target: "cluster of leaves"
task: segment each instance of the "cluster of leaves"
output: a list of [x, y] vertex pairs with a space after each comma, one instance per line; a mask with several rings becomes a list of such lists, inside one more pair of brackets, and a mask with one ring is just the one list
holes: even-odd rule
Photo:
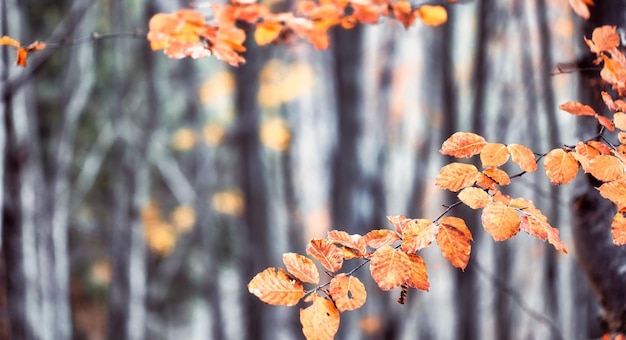
[[326, 49], [329, 45], [328, 30], [336, 25], [348, 29], [359, 23], [375, 24], [383, 17], [389, 17], [401, 22], [407, 29], [419, 17], [425, 25], [438, 25], [447, 21], [447, 12], [443, 6], [421, 5], [417, 7], [406, 0], [322, 0], [318, 2], [310, 0], [298, 1], [296, 9], [292, 12], [272, 13], [267, 6], [246, 0], [232, 0], [228, 5], [212, 4], [205, 6], [212, 10], [212, 21], [207, 21], [202, 13], [193, 9], [182, 9], [172, 14], [158, 13], [151, 18], [147, 37], [153, 50], [163, 50], [166, 55], [172, 58], [200, 58], [212, 55], [236, 67], [245, 61], [241, 54], [247, 49], [243, 46], [246, 37], [246, 30], [254, 28], [254, 39], [258, 45], [290, 41], [294, 35], [308, 40], [315, 48]]
[[26, 46], [21, 46], [20, 42], [10, 37], [5, 35], [5, 36], [0, 37], [0, 46], [5, 45], [16, 47], [17, 51], [16, 64], [19, 66], [25, 67], [27, 63], [27, 59], [28, 53], [38, 51], [43, 49], [47, 46], [44, 42], [36, 41]]
[[[373, 230], [365, 235], [350, 235], [343, 231], [331, 230], [326, 239], [311, 240], [306, 249], [308, 257], [294, 253], [283, 254], [283, 261], [287, 270], [273, 268], [269, 268], [255, 276], [248, 284], [249, 291], [268, 304], [291, 306], [297, 304], [303, 297], [305, 302], [313, 302], [310, 306], [300, 310], [300, 318], [305, 336], [309, 339], [331, 339], [338, 330], [341, 312], [357, 309], [365, 303], [367, 294], [363, 284], [353, 273], [368, 262], [372, 278], [382, 290], [389, 290], [396, 287], [402, 287], [402, 292], [399, 300], [402, 304], [410, 287], [427, 291], [430, 288], [425, 263], [415, 252], [429, 246], [434, 240], [438, 243], [444, 255], [456, 267], [465, 268], [469, 259], [472, 235], [462, 219], [454, 217], [444, 217], [436, 221], [421, 219], [409, 219], [400, 215], [387, 217], [396, 230], [384, 229]], [[312, 259], [318, 261], [332, 279], [328, 282], [321, 284], [319, 272]], [[361, 260], [360, 264], [347, 273], [338, 273], [346, 261]], [[303, 283], [315, 285], [312, 289], [305, 291]]]

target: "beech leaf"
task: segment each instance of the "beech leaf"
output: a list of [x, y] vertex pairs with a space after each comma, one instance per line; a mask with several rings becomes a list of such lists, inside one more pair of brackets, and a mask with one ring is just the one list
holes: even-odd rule
[[451, 191], [456, 192], [475, 183], [479, 173], [477, 168], [474, 165], [455, 162], [442, 167], [436, 178], [435, 185], [443, 189], [447, 189]]
[[303, 332], [307, 340], [332, 340], [337, 332], [339, 327], [340, 320], [340, 316], [339, 312], [331, 300], [328, 299], [317, 294], [310, 294], [305, 300], [305, 302], [313, 302], [313, 304], [300, 310], [300, 320]]
[[407, 281], [410, 286], [421, 290], [428, 291], [430, 286], [427, 273], [425, 261], [421, 257], [416, 254], [408, 254], [410, 262], [410, 275], [408, 281]]
[[471, 250], [471, 246], [470, 241], [473, 239], [471, 233], [462, 219], [455, 217], [445, 217], [441, 219], [439, 232], [437, 235], [436, 239], [444, 257], [450, 261], [452, 265], [463, 270], [465, 269], [469, 261]]
[[370, 266], [370, 271], [373, 279], [378, 285], [381, 290], [389, 290], [402, 284], [409, 279], [411, 272], [411, 262], [407, 253], [395, 249], [388, 245], [384, 245], [375, 251], [371, 257]]
[[458, 158], [468, 158], [480, 153], [487, 143], [483, 137], [473, 133], [461, 132], [456, 132], [443, 143], [440, 153]]
[[547, 175], [552, 184], [558, 185], [562, 184], [566, 184], [572, 181], [576, 176], [578, 172], [578, 163], [574, 157], [570, 153], [566, 152], [562, 149], [558, 148], [551, 151], [547, 154], [544, 160], [544, 167]]
[[337, 308], [340, 312], [357, 309], [365, 303], [367, 294], [364, 286], [358, 278], [354, 276], [348, 276], [343, 273], [337, 275], [330, 281], [329, 292]]
[[312, 260], [306, 257], [299, 254], [293, 253], [283, 253], [283, 262], [286, 267], [288, 272], [298, 279], [302, 281], [314, 284], [319, 284], [319, 273], [315, 264]]
[[481, 217], [481, 221], [486, 231], [497, 241], [502, 241], [511, 238], [519, 232], [520, 228], [520, 219], [517, 213], [514, 209], [499, 202], [492, 202], [487, 204], [482, 213]]
[[304, 289], [300, 281], [293, 279], [283, 270], [271, 267], [256, 275], [248, 284], [248, 290], [264, 302], [270, 304], [275, 305], [294, 306], [305, 294]]
[[336, 272], [342, 267], [343, 263], [343, 254], [336, 245], [331, 242], [327, 240], [321, 239], [316, 240], [311, 240], [307, 246], [306, 251], [307, 254], [319, 262], [326, 269], [331, 272]]

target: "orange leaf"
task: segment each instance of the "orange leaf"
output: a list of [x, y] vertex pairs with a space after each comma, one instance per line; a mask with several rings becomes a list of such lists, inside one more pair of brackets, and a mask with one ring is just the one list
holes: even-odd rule
[[503, 194], [501, 191], [497, 190], [493, 193], [493, 197], [492, 195], [494, 201], [502, 203], [506, 205], [510, 205], [512, 200], [510, 196], [508, 195]]
[[615, 130], [615, 127], [612, 121], [606, 117], [605, 117], [598, 114], [594, 117], [598, 120], [599, 124], [603, 126], [607, 129], [612, 132]]
[[571, 182], [576, 176], [578, 172], [578, 163], [572, 155], [559, 148], [551, 151], [547, 154], [544, 160], [544, 166], [546, 173], [552, 184], [559, 185]]
[[496, 167], [500, 166], [504, 164], [508, 161], [509, 156], [509, 152], [507, 148], [504, 144], [496, 143], [489, 143], [485, 145], [480, 154], [480, 157], [483, 167]]
[[439, 26], [447, 21], [447, 11], [443, 6], [423, 5], [415, 11], [425, 25], [432, 26]]
[[616, 157], [608, 155], [600, 155], [590, 160], [589, 165], [589, 172], [597, 179], [605, 182], [612, 181], [622, 178], [624, 175], [625, 168], [624, 165], [620, 159]]
[[278, 38], [283, 28], [283, 24], [279, 22], [268, 21], [264, 21], [256, 24], [256, 29], [254, 35], [255, 40], [259, 46], [267, 45], [272, 42]]
[[582, 104], [578, 102], [574, 102], [570, 101], [560, 105], [559, 108], [560, 109], [574, 115], [587, 116], [594, 116], [597, 114], [593, 108], [587, 105]]
[[614, 114], [614, 122], [616, 127], [621, 130], [626, 130], [626, 113], [622, 112], [618, 112]]
[[509, 184], [510, 184], [510, 178], [506, 172], [500, 169], [496, 168], [490, 168], [483, 171], [483, 174], [495, 181], [498, 185], [505, 186]]
[[590, 18], [590, 12], [587, 5], [584, 0], [569, 0], [570, 5], [575, 12], [577, 14], [581, 17], [586, 20]]
[[388, 245], [384, 245], [375, 251], [371, 257], [370, 266], [371, 275], [374, 280], [382, 290], [389, 290], [402, 284], [409, 279], [411, 272], [411, 262], [407, 253], [395, 249]]
[[343, 262], [343, 254], [336, 245], [331, 242], [327, 240], [321, 239], [316, 240], [311, 240], [307, 246], [306, 250], [307, 254], [318, 261], [326, 269], [331, 272], [335, 272], [339, 270], [342, 266]]
[[601, 94], [603, 100], [606, 106], [612, 111], [616, 111], [617, 109], [617, 107], [611, 96], [611, 95], [604, 91], [602, 91]]
[[435, 185], [443, 189], [447, 189], [451, 191], [456, 192], [475, 183], [478, 175], [478, 170], [474, 165], [461, 163], [452, 163], [443, 167], [439, 172], [436, 178]]
[[300, 320], [303, 332], [307, 340], [329, 340], [333, 339], [338, 330], [340, 321], [340, 316], [339, 312], [331, 300], [328, 299], [317, 294], [310, 294], [305, 300], [305, 302], [312, 302], [314, 303], [306, 308], [300, 309]]
[[522, 170], [528, 172], [532, 172], [536, 171], [537, 165], [535, 157], [533, 151], [524, 146], [517, 144], [513, 144], [506, 146], [509, 151], [513, 162], [519, 165]]
[[305, 293], [302, 285], [299, 281], [292, 278], [283, 270], [271, 267], [256, 275], [248, 284], [248, 290], [264, 302], [269, 304], [276, 305], [293, 306], [303, 297]]
[[400, 0], [391, 4], [392, 8], [393, 8], [393, 12], [395, 19], [402, 23], [407, 30], [411, 25], [412, 25], [416, 18], [416, 16], [413, 11], [411, 7], [411, 3], [405, 0]]
[[28, 52], [26, 49], [27, 48], [20, 47], [19, 49], [18, 47], [17, 54], [16, 65], [20, 66], [25, 67], [27, 62], [26, 63]]
[[340, 312], [352, 310], [359, 308], [365, 303], [367, 294], [364, 286], [358, 278], [354, 276], [348, 276], [343, 273], [337, 275], [330, 281], [329, 292], [337, 308]]
[[525, 232], [542, 240], [546, 240], [555, 247], [555, 249], [568, 253], [565, 247], [562, 243], [559, 237], [559, 233], [558, 229], [551, 227], [547, 222], [547, 218], [536, 208], [523, 210], [523, 216], [521, 216], [521, 227]]
[[492, 179], [481, 172], [480, 172], [477, 177], [476, 184], [478, 187], [488, 190], [496, 190], [498, 187], [498, 183], [496, 182]]
[[332, 230], [328, 232], [328, 240], [334, 243], [337, 243], [350, 248], [356, 250], [362, 254], [366, 254], [366, 243], [362, 236], [357, 234], [351, 235], [344, 231]]
[[622, 179], [617, 181], [608, 182], [602, 184], [598, 189], [601, 195], [615, 204], [621, 212], [626, 206], [626, 183]]
[[458, 132], [454, 134], [443, 143], [440, 153], [459, 158], [468, 158], [480, 153], [487, 143], [483, 137], [473, 133], [462, 132]]
[[388, 221], [395, 227], [396, 231], [400, 234], [402, 234], [404, 229], [411, 219], [406, 218], [404, 215], [397, 215], [395, 216], [387, 216]]
[[612, 152], [611, 148], [605, 144], [601, 142], [597, 141], [590, 141], [586, 143], [588, 144], [587, 145], [596, 149], [602, 155], [610, 155]]
[[585, 41], [589, 47], [592, 52], [597, 54], [601, 52], [613, 50], [613, 49], [618, 47], [620, 43], [620, 38], [616, 31], [616, 26], [605, 25], [600, 27], [595, 28], [592, 33], [592, 38], [590, 42], [586, 37]]
[[484, 190], [474, 187], [468, 187], [459, 192], [458, 197], [462, 202], [468, 206], [473, 209], [477, 209], [484, 208], [486, 204], [492, 202], [492, 197]]
[[485, 229], [496, 241], [500, 241], [508, 239], [517, 234], [520, 229], [520, 219], [515, 210], [514, 209], [499, 202], [494, 202], [487, 204], [482, 213], [481, 220]]
[[613, 239], [613, 243], [617, 245], [621, 246], [626, 244], [626, 219], [622, 213], [619, 212], [614, 216], [611, 227]]
[[600, 77], [611, 84], [623, 84], [626, 80], [626, 68], [619, 60], [610, 58], [606, 55], [602, 54], [602, 58], [604, 62], [604, 65], [600, 73]]
[[436, 239], [444, 257], [450, 261], [452, 265], [463, 270], [466, 268], [470, 257], [472, 236], [463, 219], [455, 217], [443, 217], [440, 223], [440, 229]]
[[407, 282], [412, 287], [426, 291], [428, 291], [430, 286], [428, 281], [428, 277], [425, 263], [421, 257], [416, 254], [408, 254], [410, 262], [410, 275]]
[[20, 42], [6, 35], [0, 37], [0, 45], [9, 45], [18, 48], [21, 46]]
[[284, 253], [282, 258], [288, 272], [298, 279], [302, 281], [314, 284], [319, 284], [319, 273], [316, 266], [312, 260], [306, 257], [299, 254], [293, 253]]
[[400, 236], [395, 232], [391, 230], [384, 229], [382, 230], [373, 230], [369, 232], [363, 237], [368, 246], [375, 249], [379, 248], [384, 245], [393, 245], [395, 242], [400, 240]]
[[405, 252], [409, 253], [413, 253], [430, 245], [439, 231], [439, 226], [426, 219], [413, 219], [407, 225], [403, 232], [401, 249]]

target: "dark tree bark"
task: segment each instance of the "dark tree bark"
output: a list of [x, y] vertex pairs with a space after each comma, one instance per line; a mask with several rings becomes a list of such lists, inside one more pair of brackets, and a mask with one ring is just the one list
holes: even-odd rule
[[[612, 218], [615, 213], [615, 205], [601, 197], [595, 187], [600, 185], [589, 176], [586, 181], [582, 181], [572, 206], [574, 217], [573, 233], [578, 259], [584, 272], [601, 307], [602, 332], [619, 332], [626, 333], [626, 247], [613, 245], [610, 226]], [[626, 3], [619, 0], [604, 0], [591, 7], [592, 15], [585, 27], [585, 36], [590, 37], [593, 29], [602, 25], [616, 25], [623, 28], [626, 11]], [[586, 103], [595, 103], [595, 109], [599, 112], [606, 110], [600, 102], [594, 99], [601, 89], [586, 75], [581, 78], [581, 96]], [[597, 132], [597, 126], [593, 124], [589, 125], [582, 122], [579, 125], [580, 138], [588, 138]], [[594, 73], [590, 76], [599, 79], [599, 73]], [[589, 336], [599, 336], [599, 334], [593, 334]]]

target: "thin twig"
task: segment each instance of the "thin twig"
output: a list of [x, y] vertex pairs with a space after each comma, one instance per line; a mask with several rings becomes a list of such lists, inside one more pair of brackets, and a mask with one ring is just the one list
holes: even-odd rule
[[495, 284], [499, 290], [503, 291], [507, 295], [519, 306], [521, 310], [537, 321], [544, 324], [550, 328], [557, 339], [564, 339], [561, 332], [552, 319], [541, 313], [531, 308], [518, 292], [508, 285], [505, 281], [489, 272], [480, 265], [478, 261], [474, 261], [474, 265], [477, 271]]

